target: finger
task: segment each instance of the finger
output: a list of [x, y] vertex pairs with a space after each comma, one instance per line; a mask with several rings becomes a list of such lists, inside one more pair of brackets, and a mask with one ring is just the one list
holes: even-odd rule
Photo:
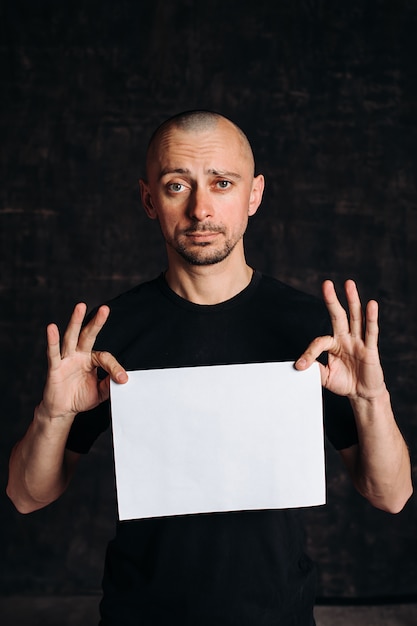
[[53, 369], [57, 367], [61, 361], [60, 342], [59, 330], [56, 324], [49, 324], [46, 329], [47, 341], [47, 357], [49, 369]]
[[110, 395], [110, 377], [106, 376], [104, 379], [99, 382], [99, 389], [100, 403], [108, 399]]
[[297, 360], [294, 367], [298, 370], [304, 370], [310, 367], [324, 351], [332, 351], [336, 344], [335, 338], [331, 336], [321, 336], [323, 337], [318, 337], [312, 341], [302, 355]]
[[78, 342], [81, 328], [86, 312], [87, 307], [85, 303], [78, 303], [74, 308], [73, 312], [64, 335], [62, 343], [62, 357], [64, 357], [75, 352]]
[[345, 284], [345, 291], [349, 309], [350, 325], [350, 332], [353, 337], [363, 339], [363, 316], [362, 307], [358, 291], [355, 282], [352, 280], [347, 280]]
[[369, 348], [376, 349], [378, 344], [379, 329], [378, 320], [378, 304], [374, 299], [368, 302], [366, 309], [366, 316], [365, 339], [365, 345]]
[[329, 280], [323, 282], [322, 288], [323, 298], [327, 307], [331, 321], [334, 335], [340, 335], [349, 333], [349, 323], [347, 317], [346, 311], [340, 303], [337, 297], [333, 282]]
[[328, 367], [317, 361], [310, 361], [304, 360], [304, 354], [295, 364], [296, 370], [302, 371], [308, 369], [314, 362], [318, 364], [320, 370], [321, 384], [324, 387], [326, 387], [328, 380], [329, 374]]
[[91, 352], [97, 337], [107, 320], [110, 312], [109, 306], [103, 305], [98, 309], [96, 314], [82, 330], [79, 336], [78, 345], [79, 350], [87, 352]]
[[95, 367], [100, 367], [108, 373], [110, 377], [114, 382], [122, 384], [128, 381], [128, 376], [126, 371], [120, 364], [115, 357], [108, 352], [104, 351], [93, 351], [92, 354], [92, 362]]

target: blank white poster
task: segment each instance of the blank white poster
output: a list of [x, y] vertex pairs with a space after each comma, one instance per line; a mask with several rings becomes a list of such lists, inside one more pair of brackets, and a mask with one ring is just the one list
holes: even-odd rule
[[111, 383], [112, 423], [119, 516], [120, 520], [225, 511], [301, 507], [325, 504], [325, 475], [321, 384], [318, 364], [303, 372], [295, 371], [292, 362], [280, 362], [134, 371], [129, 372], [129, 381], [123, 385]]

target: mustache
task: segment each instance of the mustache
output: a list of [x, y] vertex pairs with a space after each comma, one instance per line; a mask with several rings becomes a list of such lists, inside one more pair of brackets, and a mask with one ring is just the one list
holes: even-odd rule
[[192, 225], [183, 231], [183, 234], [188, 234], [205, 233], [209, 232], [216, 233], [224, 233], [225, 231], [224, 227], [222, 226], [209, 223], [199, 224], [197, 223]]

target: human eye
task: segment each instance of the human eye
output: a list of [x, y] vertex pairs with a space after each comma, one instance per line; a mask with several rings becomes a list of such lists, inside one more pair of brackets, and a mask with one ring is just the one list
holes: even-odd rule
[[227, 180], [218, 180], [216, 183], [217, 188], [221, 189], [222, 190], [228, 189], [231, 185], [232, 184], [231, 181]]
[[181, 192], [185, 189], [185, 185], [181, 183], [177, 182], [172, 182], [174, 183], [169, 183], [167, 186], [168, 191], [175, 193], [179, 193]]

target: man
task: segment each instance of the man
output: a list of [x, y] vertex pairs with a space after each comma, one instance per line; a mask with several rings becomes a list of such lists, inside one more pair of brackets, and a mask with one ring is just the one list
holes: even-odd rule
[[[68, 485], [80, 454], [88, 450], [99, 433], [108, 426], [109, 379], [121, 384], [127, 382], [126, 370], [291, 360], [299, 371], [307, 368], [326, 351], [329, 357], [320, 367], [325, 396], [325, 424], [327, 436], [339, 451], [358, 490], [375, 506], [394, 513], [402, 509], [412, 491], [408, 451], [395, 422], [378, 355], [377, 303], [369, 301], [364, 317], [354, 281], [345, 282], [350, 322], [329, 280], [323, 286], [324, 304], [252, 269], [246, 264], [243, 239], [249, 217], [256, 212], [261, 202], [265, 179], [255, 175], [252, 151], [244, 133], [229, 120], [211, 112], [198, 111], [181, 114], [165, 122], [152, 136], [147, 152], [146, 179], [140, 181], [142, 200], [147, 216], [158, 221], [165, 241], [169, 269], [155, 280], [142, 284], [99, 309], [83, 327], [86, 306], [77, 304], [61, 343], [56, 325], [47, 328], [49, 369], [43, 399], [24, 438], [16, 445], [11, 457], [8, 493], [18, 510], [25, 513], [41, 508], [59, 497]], [[303, 536], [299, 510], [291, 509], [190, 515], [118, 522], [116, 538], [110, 543], [106, 557], [101, 613], [103, 626], [133, 624], [254, 625], [313, 625], [314, 567], [303, 551]], [[201, 389], [201, 402], [214, 402], [209, 389]], [[104, 370], [108, 377], [96, 375]]]

